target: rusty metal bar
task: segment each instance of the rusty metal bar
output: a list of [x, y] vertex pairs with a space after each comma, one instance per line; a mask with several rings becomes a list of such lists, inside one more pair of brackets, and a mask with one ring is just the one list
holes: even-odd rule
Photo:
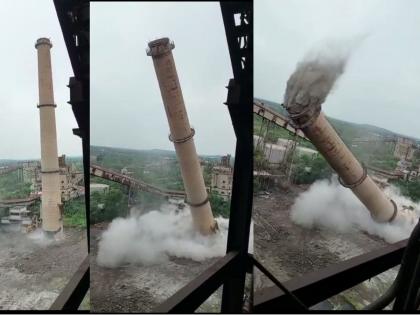
[[218, 288], [223, 284], [223, 282], [238, 264], [239, 258], [238, 252], [230, 252], [185, 286], [153, 310], [152, 313], [192, 313]]
[[[385, 271], [401, 263], [402, 257], [408, 241], [404, 240], [388, 246], [350, 259], [333, 265], [321, 270], [317, 270], [308, 274], [289, 280], [283, 285], [308, 307], [312, 306]], [[264, 313], [277, 312], [281, 310], [290, 309], [293, 302], [289, 296], [278, 287], [269, 287], [261, 290], [255, 293], [254, 306], [255, 313]]]
[[87, 255], [79, 267], [65, 287], [60, 294], [53, 303], [49, 310], [58, 310], [75, 311], [78, 309], [88, 290], [90, 285], [90, 272], [89, 255]]

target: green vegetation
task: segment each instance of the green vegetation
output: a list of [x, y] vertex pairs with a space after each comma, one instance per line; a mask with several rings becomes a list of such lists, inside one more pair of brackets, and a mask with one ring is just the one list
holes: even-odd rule
[[295, 163], [293, 174], [294, 180], [296, 184], [311, 184], [317, 180], [329, 178], [333, 173], [332, 169], [323, 157], [319, 155], [313, 159], [307, 156], [303, 155], [298, 157]]
[[226, 201], [218, 194], [214, 192], [213, 192], [209, 194], [209, 200], [212, 208], [213, 214], [216, 217], [221, 216], [225, 218], [228, 218], [230, 214], [230, 201]]
[[91, 194], [90, 199], [90, 220], [92, 224], [103, 222], [108, 222], [113, 220], [114, 218], [127, 215], [129, 210], [128, 207], [128, 194], [124, 191], [125, 187], [113, 182], [105, 181], [101, 179], [95, 179], [95, 182], [99, 182], [106, 183], [109, 187], [109, 192], [101, 193], [103, 192], [95, 192]]
[[73, 227], [86, 228], [86, 212], [85, 201], [84, 196], [80, 196], [82, 197], [75, 198], [65, 202], [64, 205], [64, 227]]
[[399, 187], [401, 194], [407, 197], [408, 197], [415, 202], [419, 202], [420, 200], [420, 182], [419, 180], [411, 182], [402, 180], [397, 180], [399, 181], [393, 181], [392, 183], [398, 187]]
[[0, 200], [5, 199], [15, 199], [24, 198], [28, 197], [31, 192], [31, 183], [24, 183], [18, 176], [19, 170], [12, 172], [6, 174], [0, 175]]

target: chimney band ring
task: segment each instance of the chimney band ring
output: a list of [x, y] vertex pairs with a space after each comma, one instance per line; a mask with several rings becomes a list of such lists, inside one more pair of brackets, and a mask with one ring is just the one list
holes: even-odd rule
[[351, 184], [348, 184], [344, 183], [344, 182], [340, 176], [338, 178], [339, 183], [344, 187], [346, 188], [350, 188], [352, 189], [360, 185], [366, 179], [367, 175], [367, 169], [365, 165], [363, 164], [362, 163], [363, 173], [360, 179], [355, 182]]
[[209, 203], [209, 197], [207, 196], [203, 202], [198, 203], [194, 204], [189, 202], [190, 201], [186, 201], [186, 203], [190, 206], [195, 207], [199, 207], [206, 204], [208, 201]]
[[37, 108], [46, 107], [57, 107], [57, 105], [55, 104], [39, 104], [38, 103]]
[[390, 199], [390, 200], [394, 207], [394, 211], [392, 216], [391, 217], [388, 221], [388, 222], [392, 222], [395, 218], [396, 217], [398, 212], [398, 208], [396, 202], [392, 199]]
[[191, 128], [191, 132], [187, 137], [179, 139], [173, 139], [171, 134], [170, 136], [169, 134], [169, 139], [171, 142], [178, 143], [182, 143], [186, 142], [191, 139], [192, 139], [195, 134], [195, 129], [193, 128]]
[[42, 171], [40, 172], [44, 174], [45, 172], [45, 174], [52, 173], [58, 173], [61, 171], [57, 170], [53, 170], [49, 171]]
[[[294, 114], [293, 114], [289, 112], [289, 116], [290, 118], [288, 122], [293, 128], [298, 129], [303, 129], [311, 125], [312, 125], [315, 120], [319, 115], [321, 111], [321, 106], [317, 106], [314, 111], [312, 106], [306, 106], [301, 112]], [[311, 116], [307, 118], [305, 122], [301, 123], [297, 122], [296, 120], [306, 115]], [[313, 110], [312, 114], [311, 110]]]

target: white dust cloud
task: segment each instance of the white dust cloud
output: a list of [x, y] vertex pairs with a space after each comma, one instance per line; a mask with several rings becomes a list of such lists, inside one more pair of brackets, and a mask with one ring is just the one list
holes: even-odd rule
[[348, 233], [357, 229], [382, 238], [390, 244], [409, 237], [420, 215], [420, 203], [415, 203], [405, 197], [400, 195], [398, 189], [391, 186], [384, 190], [385, 194], [396, 202], [399, 210], [404, 207], [412, 207], [412, 209], [403, 211], [409, 212], [414, 219], [408, 220], [396, 220], [390, 223], [379, 223], [374, 221], [371, 217], [369, 212], [353, 193], [350, 189], [342, 187], [334, 176], [331, 180], [323, 180], [315, 182], [309, 189], [298, 196], [291, 209], [291, 218], [293, 222], [304, 227], [311, 228], [315, 227], [320, 228], [324, 228], [336, 231], [340, 233]]
[[141, 215], [132, 214], [126, 218], [117, 218], [112, 221], [107, 230], [103, 233], [99, 242], [97, 261], [99, 265], [112, 268], [127, 264], [137, 264], [148, 265], [166, 262], [170, 257], [185, 258], [197, 261], [201, 261], [211, 258], [224, 256], [226, 252], [228, 220], [223, 218], [217, 218], [219, 231], [213, 235], [203, 236], [193, 229], [192, 220], [188, 206], [179, 211], [175, 205], [165, 204], [158, 210], [154, 210]]

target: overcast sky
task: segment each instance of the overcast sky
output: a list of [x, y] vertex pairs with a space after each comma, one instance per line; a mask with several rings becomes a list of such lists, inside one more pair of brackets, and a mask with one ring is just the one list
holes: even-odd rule
[[232, 76], [230, 60], [219, 2], [197, 3], [137, 3], [133, 2], [119, 3], [91, 2], [91, 145], [100, 145], [138, 149], [165, 149], [174, 150], [173, 144], [168, 140], [169, 128], [158, 84], [151, 57], [146, 55], [146, 48], [149, 41], [163, 37], [168, 37], [176, 43], [173, 53], [190, 122], [196, 131], [195, 142], [198, 154], [234, 154], [235, 138], [227, 108], [222, 102], [226, 101], [227, 91], [225, 87]]
[[298, 0], [257, 0], [254, 5], [255, 20], [254, 37], [255, 61], [254, 95], [282, 103], [286, 84], [297, 63], [311, 48], [328, 39], [352, 39], [362, 36], [367, 36], [354, 50], [350, 58], [346, 71], [339, 81], [335, 90], [328, 98], [323, 108], [327, 115], [352, 122], [367, 123], [386, 128], [396, 132], [420, 138], [420, 43], [419, 39], [420, 25], [420, 1], [382, 0], [354, 0], [350, 1], [332, 0], [312, 1]]
[[0, 79], [1, 90], [0, 95], [0, 159], [15, 159], [40, 158], [40, 132], [39, 111], [37, 107], [38, 96], [37, 53], [34, 44], [39, 37], [49, 37], [54, 45], [51, 51], [52, 57], [53, 79], [56, 109], [58, 148], [59, 154], [76, 155], [80, 156], [82, 151], [81, 140], [72, 134], [72, 129], [77, 127], [71, 108], [67, 102], [69, 98], [69, 91], [67, 87], [69, 77], [73, 75], [69, 59], [53, 3], [49, 0], [27, 0], [23, 1], [9, 0], [1, 0], [0, 5], [2, 15], [0, 22], [0, 36], [2, 43], [2, 48], [0, 52], [0, 68], [2, 72]]

